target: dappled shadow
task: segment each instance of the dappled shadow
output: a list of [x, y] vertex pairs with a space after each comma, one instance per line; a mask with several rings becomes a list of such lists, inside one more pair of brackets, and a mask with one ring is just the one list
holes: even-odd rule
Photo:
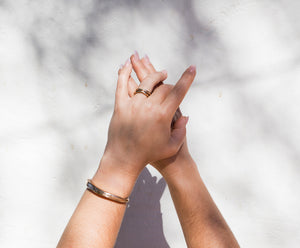
[[[293, 180], [299, 179], [299, 164], [300, 158], [299, 141], [295, 132], [286, 130], [294, 124], [285, 122], [278, 111], [268, 107], [268, 97], [256, 95], [268, 79], [271, 83], [266, 87], [265, 92], [271, 91], [275, 87], [272, 82], [284, 75], [291, 73], [299, 68], [300, 60], [299, 38], [300, 34], [298, 1], [261, 1], [267, 7], [261, 10], [261, 15], [276, 26], [278, 37], [285, 45], [284, 49], [289, 50], [293, 56], [260, 70], [237, 70], [238, 62], [229, 60], [237, 51], [225, 42], [224, 34], [211, 25], [213, 21], [203, 14], [210, 8], [218, 8], [217, 1], [206, 1], [201, 7], [196, 8], [197, 1], [163, 0], [148, 1], [126, 0], [102, 1], [98, 0], [52, 1], [7, 1], [0, 1], [1, 10], [9, 12], [15, 25], [23, 35], [36, 59], [36, 69], [40, 78], [37, 88], [43, 113], [47, 116], [47, 122], [33, 129], [29, 134], [38, 136], [55, 134], [56, 143], [63, 152], [58, 159], [56, 181], [56, 191], [64, 201], [75, 202], [83, 189], [82, 178], [92, 166], [96, 167], [101, 155], [99, 148], [106, 143], [106, 129], [98, 125], [108, 126], [109, 118], [113, 108], [117, 64], [123, 63], [126, 56], [136, 48], [141, 48], [154, 54], [154, 59], [163, 58], [171, 77], [188, 64], [194, 63], [199, 67], [198, 83], [193, 84], [192, 90], [198, 94], [227, 89], [231, 103], [223, 110], [229, 112], [229, 108], [235, 107], [234, 119], [231, 124], [241, 122], [239, 130], [232, 132], [233, 140], [238, 140], [239, 149], [245, 148], [251, 137], [244, 132], [253, 129], [256, 140], [262, 140], [269, 145], [280, 145], [280, 152], [289, 162], [286, 166], [294, 172]], [[158, 183], [145, 168], [138, 180], [122, 225], [116, 246], [141, 247], [168, 247], [163, 233], [161, 213], [159, 200], [165, 187], [165, 182], [161, 179]], [[233, 196], [232, 206], [241, 199], [253, 202], [257, 201], [262, 206], [268, 206], [267, 202], [257, 199], [253, 190], [253, 185], [245, 183], [239, 174], [231, 176], [220, 175], [218, 179], [224, 178], [224, 186]], [[196, 130], [190, 130], [199, 145], [198, 150], [204, 147], [206, 136], [195, 138]], [[206, 156], [214, 157], [217, 150], [208, 149]], [[13, 134], [9, 133], [0, 141], [4, 143], [12, 138]], [[212, 166], [200, 160], [202, 171]], [[279, 88], [285, 91], [285, 82], [278, 82]], [[225, 115], [217, 128], [222, 128], [226, 119]], [[45, 224], [46, 230], [51, 232], [55, 227]], [[254, 93], [249, 90], [248, 85], [254, 85]], [[242, 1], [229, 1], [243, 6]], [[288, 112], [291, 106], [284, 102]], [[289, 120], [295, 119], [289, 111]], [[47, 224], [48, 215], [44, 215]], [[234, 14], [239, 11], [229, 10]], [[158, 41], [158, 46], [151, 45]], [[280, 216], [282, 223], [285, 216]], [[258, 32], [257, 36], [265, 35]], [[158, 47], [158, 52], [152, 52]], [[208, 107], [212, 102], [206, 102]], [[266, 229], [272, 229], [267, 224]]]
[[[64, 146], [72, 147], [78, 143], [74, 137], [78, 131], [85, 129], [89, 137], [99, 136], [94, 130], [85, 124], [97, 121], [112, 110], [115, 85], [114, 77], [110, 75], [117, 72], [108, 67], [107, 61], [112, 63], [116, 68], [116, 61], [109, 61], [108, 54], [111, 50], [104, 36], [108, 23], [114, 24], [112, 18], [116, 18], [113, 13], [131, 13], [124, 21], [130, 22], [133, 27], [137, 26], [140, 16], [148, 17], [149, 25], [159, 17], [165, 22], [169, 22], [164, 15], [174, 15], [180, 17], [180, 26], [173, 27], [181, 41], [181, 48], [178, 55], [184, 59], [181, 63], [188, 64], [192, 60], [196, 60], [203, 69], [214, 66], [220, 74], [227, 66], [225, 52], [216, 34], [207, 21], [196, 13], [191, 0], [183, 2], [179, 1], [137, 1], [133, 0], [125, 1], [117, 0], [108, 2], [95, 0], [86, 1], [61, 1], [49, 2], [42, 6], [36, 3], [28, 2], [25, 10], [33, 16], [31, 22], [24, 31], [35, 53], [38, 67], [46, 79], [39, 87], [42, 98], [44, 111], [48, 114], [49, 118], [48, 126], [57, 132]], [[74, 157], [69, 160], [68, 156], [61, 158], [61, 171], [58, 178], [68, 191], [64, 191], [65, 196], [71, 196], [82, 174], [86, 169], [87, 160], [83, 153], [73, 153]], [[86, 112], [82, 111], [72, 116], [68, 113], [74, 111], [69, 100], [74, 101], [73, 105], [75, 109], [82, 103], [93, 101], [95, 111]], [[97, 147], [97, 140], [89, 143], [89, 147]], [[199, 56], [193, 52], [198, 47], [202, 47]], [[132, 34], [127, 37], [130, 41], [139, 43], [133, 39]], [[68, 114], [70, 120], [74, 121], [74, 125], [70, 126], [68, 122]], [[200, 58], [205, 57], [205, 62]], [[134, 13], [139, 13], [138, 17]]]
[[160, 204], [160, 200], [167, 184], [162, 177], [158, 182], [156, 182], [157, 178], [152, 176], [146, 167], [140, 175], [137, 181], [133, 191], [130, 197], [130, 201], [128, 205], [117, 240], [115, 247], [118, 248], [137, 248], [142, 247], [149, 248], [151, 247], [168, 248], [169, 246], [164, 236], [163, 229], [162, 216]]

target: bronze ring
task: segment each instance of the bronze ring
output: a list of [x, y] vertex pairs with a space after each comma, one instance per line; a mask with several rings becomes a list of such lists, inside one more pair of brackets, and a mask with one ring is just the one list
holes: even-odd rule
[[141, 93], [145, 95], [147, 97], [149, 97], [151, 94], [151, 92], [147, 90], [139, 88], [137, 88], [134, 94], [135, 95], [139, 93]]

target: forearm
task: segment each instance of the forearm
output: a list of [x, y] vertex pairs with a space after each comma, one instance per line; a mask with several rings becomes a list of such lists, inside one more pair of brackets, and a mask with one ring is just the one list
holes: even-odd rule
[[[66, 247], [113, 247], [116, 240], [117, 236], [124, 214], [126, 208], [126, 204], [120, 204], [98, 196], [87, 190], [86, 189], [78, 205], [65, 230], [57, 247], [59, 248]], [[128, 176], [120, 175], [116, 172], [107, 169], [111, 163], [115, 163], [115, 161], [103, 158], [99, 168], [93, 179], [93, 183], [98, 187], [108, 192], [124, 197], [128, 197], [134, 187], [135, 179]]]
[[208, 247], [240, 247], [214, 202], [201, 178], [196, 165], [192, 158], [188, 157], [183, 159], [177, 159], [170, 165], [166, 169], [163, 174], [168, 184], [177, 213], [182, 227], [187, 244], [189, 248]]
[[[146, 164], [152, 161], [159, 161], [176, 155], [185, 138], [186, 128], [186, 118], [179, 118], [170, 133], [170, 125], [174, 114], [185, 96], [195, 77], [196, 73], [196, 66], [190, 66], [183, 74], [174, 87], [158, 87], [167, 77], [167, 71], [156, 72], [154, 68], [149, 73], [144, 70], [143, 76], [138, 72], [139, 85], [131, 78], [132, 68], [131, 60], [127, 60], [118, 71], [118, 80], [117, 84], [114, 111], [109, 127], [105, 154], [111, 154], [110, 159], [102, 159], [100, 167], [93, 179], [93, 183], [101, 189], [117, 196], [128, 197], [133, 189], [136, 179]], [[99, 197], [90, 192], [86, 191], [74, 213], [58, 245], [59, 248], [64, 247], [113, 247], [122, 221], [126, 206]], [[141, 64], [137, 54], [135, 54], [135, 62]]]

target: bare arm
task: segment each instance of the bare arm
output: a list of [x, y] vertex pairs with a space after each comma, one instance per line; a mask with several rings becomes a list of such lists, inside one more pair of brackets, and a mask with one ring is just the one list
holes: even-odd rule
[[[59, 248], [66, 247], [113, 247], [126, 209], [126, 205], [114, 202], [97, 196], [86, 189], [78, 205], [65, 230], [57, 247]], [[109, 168], [109, 164], [117, 164], [112, 159], [103, 157], [100, 164], [99, 169], [93, 178], [93, 183], [102, 189], [125, 198], [125, 197], [129, 196], [135, 183], [135, 178], [127, 177], [117, 173], [111, 173], [104, 168]]]
[[[100, 189], [124, 198], [129, 196], [140, 173], [148, 163], [170, 157], [177, 153], [183, 143], [185, 136], [185, 125], [170, 131], [170, 123], [175, 112], [190, 86], [195, 73], [194, 67], [190, 67], [185, 72], [172, 91], [155, 91], [152, 95], [134, 94], [137, 85], [131, 77], [132, 66], [130, 60], [124, 65], [119, 71], [114, 112], [110, 123], [106, 148], [98, 170], [93, 178], [93, 183]], [[123, 218], [126, 206], [97, 196], [87, 190], [83, 196], [68, 224], [58, 244], [58, 248], [73, 247], [113, 247]], [[151, 92], [158, 83], [166, 79], [167, 73], [163, 71], [150, 73], [141, 82], [139, 87]]]
[[[211, 247], [239, 247], [239, 246], [233, 234], [214, 202], [201, 178], [196, 165], [191, 156], [177, 156], [175, 160], [169, 163], [168, 166], [163, 166], [162, 173], [167, 182], [183, 231], [188, 248]], [[185, 150], [186, 148], [181, 149]]]

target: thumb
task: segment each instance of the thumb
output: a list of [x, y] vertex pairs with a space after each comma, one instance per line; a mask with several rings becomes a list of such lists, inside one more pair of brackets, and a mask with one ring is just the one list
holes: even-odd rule
[[179, 149], [183, 142], [186, 135], [186, 125], [188, 121], [189, 117], [183, 116], [181, 116], [174, 124], [173, 128], [171, 132], [170, 145], [172, 147], [176, 147], [177, 151]]

